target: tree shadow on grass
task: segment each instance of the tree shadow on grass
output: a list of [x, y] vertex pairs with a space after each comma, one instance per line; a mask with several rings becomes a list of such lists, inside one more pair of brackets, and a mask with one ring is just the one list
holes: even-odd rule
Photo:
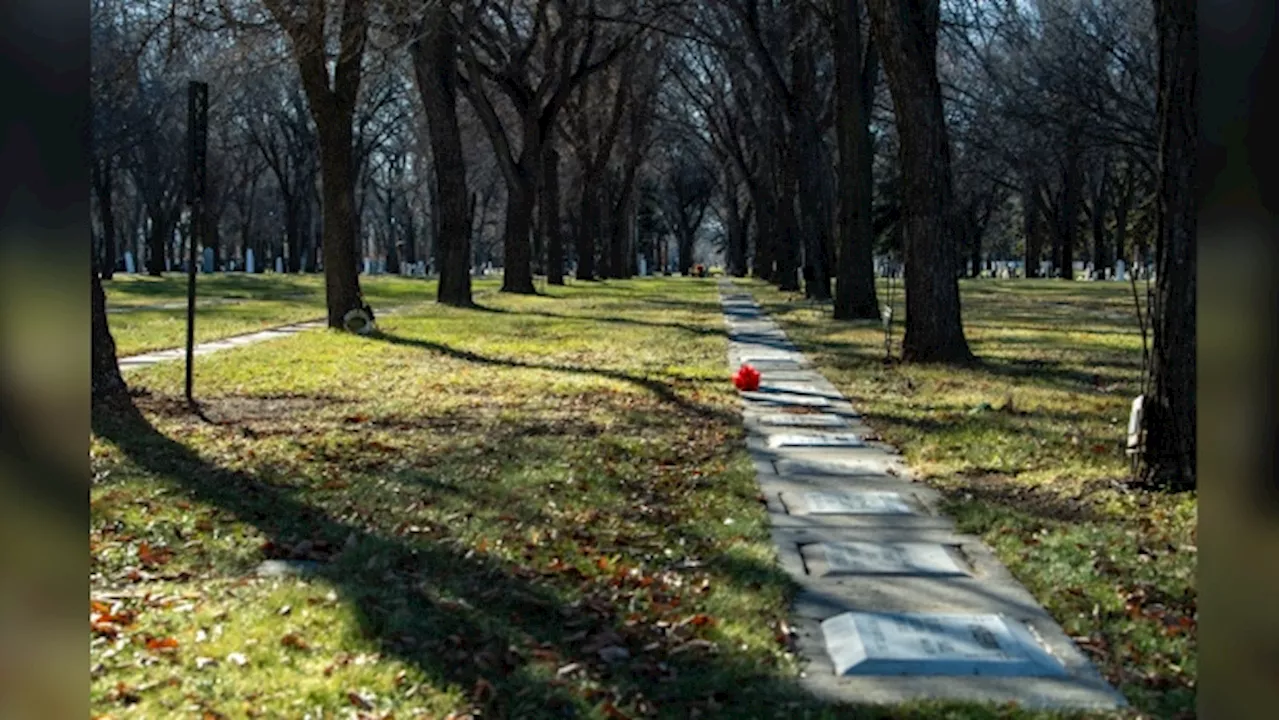
[[737, 414], [690, 400], [682, 396], [666, 383], [651, 378], [634, 375], [620, 371], [560, 364], [529, 362], [515, 359], [491, 357], [427, 340], [404, 337], [379, 331], [365, 337], [370, 339], [413, 348], [444, 355], [467, 362], [489, 366], [541, 370], [595, 376], [629, 383], [652, 393], [663, 401], [670, 404], [691, 415], [730, 424], [740, 424], [740, 418]]
[[524, 315], [540, 317], [556, 320], [565, 320], [659, 328], [669, 328], [676, 329], [702, 336], [708, 336], [712, 335], [725, 336], [728, 332], [721, 328], [711, 328], [681, 323], [672, 323], [652, 322], [627, 318], [616, 317], [573, 315], [527, 310], [513, 310], [474, 303], [469, 309], [487, 313], [514, 315]]
[[[390, 537], [339, 519], [307, 503], [295, 489], [266, 481], [261, 476], [211, 465], [191, 449], [157, 430], [134, 408], [93, 414], [93, 432], [116, 445], [139, 468], [171, 480], [193, 499], [215, 506], [263, 532], [275, 548], [290, 548], [306, 538], [317, 545], [342, 549], [317, 566], [314, 578], [329, 584], [355, 609], [361, 635], [378, 646], [380, 652], [418, 667], [435, 687], [454, 684], [468, 693], [486, 718], [561, 718], [591, 716], [607, 698], [605, 693], [576, 685], [570, 672], [559, 678], [554, 667], [576, 663], [614, 691], [612, 701], [620, 706], [640, 695], [665, 718], [693, 717], [714, 707], [735, 717], [817, 717], [825, 704], [806, 695], [799, 687], [728, 647], [715, 654], [701, 651], [678, 654], [645, 652], [655, 629], [628, 624], [625, 606], [590, 600], [565, 604], [562, 599], [567, 578], [540, 581], [537, 570], [514, 568], [450, 542]], [[617, 665], [604, 662], [590, 640], [610, 632], [632, 657]], [[757, 567], [741, 569], [745, 581], [756, 585], [771, 569]], [[538, 655], [554, 658], [550, 669], [538, 667]], [[680, 677], [697, 677], [698, 684], [682, 683]]]

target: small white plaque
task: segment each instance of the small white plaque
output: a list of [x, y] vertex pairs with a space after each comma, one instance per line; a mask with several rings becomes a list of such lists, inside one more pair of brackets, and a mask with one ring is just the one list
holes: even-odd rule
[[827, 407], [831, 402], [825, 397], [816, 396], [775, 393], [748, 392], [743, 395], [752, 400], [768, 402], [780, 405], [787, 405], [813, 407]]
[[841, 416], [829, 413], [803, 413], [799, 414], [787, 413], [763, 415], [759, 421], [765, 425], [795, 427], [844, 427], [848, 425]]
[[1060, 676], [1066, 672], [1061, 663], [1042, 648], [1022, 624], [999, 615], [963, 615], [959, 614], [847, 612], [824, 621], [821, 628], [837, 675]]
[[791, 458], [784, 458], [776, 460], [777, 472], [786, 475], [824, 475], [841, 476], [874, 475], [883, 474], [890, 465], [885, 455], [885, 459], [870, 458], [865, 460], [851, 459], [800, 460]]
[[941, 544], [923, 543], [886, 543], [846, 542], [821, 545], [827, 566], [827, 574], [940, 575], [963, 575], [967, 574], [957, 563], [954, 557]]
[[767, 391], [827, 396], [828, 394], [818, 388], [818, 387], [811, 383], [780, 381], [782, 382], [773, 382], [763, 385], [762, 389]]
[[810, 492], [805, 494], [808, 509], [810, 514], [915, 514], [898, 492], [866, 491], [863, 492]]
[[861, 437], [852, 433], [820, 433], [816, 434], [782, 434], [770, 436], [769, 445], [776, 448], [783, 447], [861, 447], [865, 445]]

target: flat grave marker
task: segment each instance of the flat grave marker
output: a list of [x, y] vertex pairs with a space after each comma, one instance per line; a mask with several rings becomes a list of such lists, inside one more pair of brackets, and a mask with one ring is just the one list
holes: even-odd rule
[[826, 575], [912, 575], [951, 576], [968, 574], [944, 546], [936, 543], [893, 543], [843, 542], [818, 545], [826, 562]]
[[805, 492], [805, 504], [810, 514], [873, 514], [878, 515], [915, 514], [899, 493], [883, 491], [846, 491], [842, 492]]
[[1059, 661], [1043, 649], [1025, 626], [1004, 616], [991, 614], [951, 614], [846, 612], [822, 622], [823, 636], [837, 675], [1010, 676], [1060, 676], [1067, 673]]
[[769, 445], [774, 448], [785, 447], [865, 447], [865, 442], [861, 437], [852, 433], [835, 433], [793, 434], [772, 435], [769, 440]]
[[847, 427], [847, 423], [841, 416], [829, 413], [808, 413], [804, 414], [790, 413], [777, 413], [762, 416], [760, 420], [761, 424], [774, 426], [797, 427]]
[[751, 400], [762, 401], [783, 405], [791, 405], [813, 407], [825, 407], [830, 405], [829, 400], [825, 397], [776, 393], [744, 392], [743, 396]]

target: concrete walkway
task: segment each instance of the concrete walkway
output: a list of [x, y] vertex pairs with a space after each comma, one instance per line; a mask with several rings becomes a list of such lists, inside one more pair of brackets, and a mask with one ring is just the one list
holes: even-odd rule
[[[291, 336], [309, 330], [325, 328], [327, 324], [324, 319], [319, 319], [269, 328], [264, 330], [196, 344], [193, 350], [193, 355], [198, 356], [233, 348]], [[157, 363], [185, 359], [185, 347], [150, 352], [118, 359], [122, 371], [153, 365]], [[389, 309], [375, 311], [376, 318], [400, 314], [410, 309], [432, 303], [430, 301], [397, 306]]]
[[767, 503], [781, 564], [801, 587], [792, 610], [799, 651], [808, 663], [801, 683], [817, 695], [836, 701], [887, 704], [923, 699], [1018, 703], [1027, 707], [1108, 709], [1126, 705], [1043, 609], [976, 537], [957, 534], [951, 520], [937, 513], [938, 494], [914, 480], [898, 454], [890, 446], [861, 440], [871, 432], [849, 402], [818, 372], [749, 296], [723, 280], [719, 288], [730, 334], [729, 362], [732, 369], [747, 361], [763, 373], [760, 391], [742, 393], [748, 444]]

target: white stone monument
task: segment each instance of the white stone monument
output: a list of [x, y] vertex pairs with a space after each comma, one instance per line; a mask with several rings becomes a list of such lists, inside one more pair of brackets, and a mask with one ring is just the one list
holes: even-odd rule
[[212, 248], [205, 247], [203, 251], [203, 272], [208, 273], [216, 272], [214, 252]]
[[826, 645], [837, 675], [1024, 676], [1052, 677], [1065, 675], [1066, 671], [1061, 662], [1048, 653], [1022, 623], [1002, 615], [989, 614], [975, 615], [951, 614], [846, 612], [823, 621], [821, 625]]
[[132, 274], [136, 273], [137, 270], [134, 257], [132, 251], [126, 251], [124, 254], [124, 261], [126, 272]]
[[245, 255], [245, 271], [250, 274], [254, 273], [256, 269], [254, 253], [252, 249], [247, 249]]
[[1115, 266], [1114, 279], [1117, 281], [1125, 281], [1129, 278], [1126, 277], [1126, 264], [1124, 260], [1117, 260]]
[[284, 261], [282, 257], [278, 256], [275, 259], [275, 273], [284, 273]]

